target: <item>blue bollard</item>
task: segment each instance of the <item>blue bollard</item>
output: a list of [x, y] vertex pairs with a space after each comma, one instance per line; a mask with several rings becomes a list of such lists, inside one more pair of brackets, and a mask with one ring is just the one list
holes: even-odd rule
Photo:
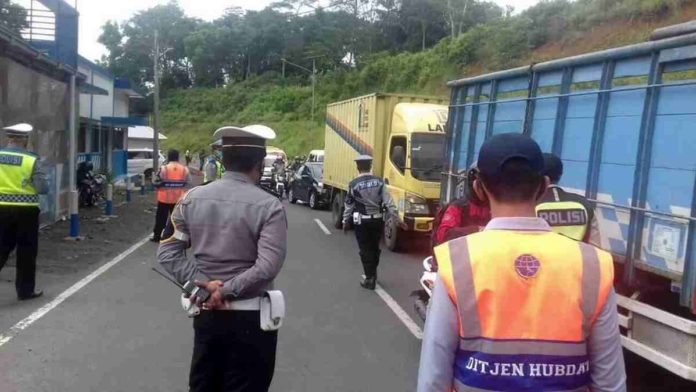
[[127, 177], [126, 182], [126, 202], [129, 203], [130, 203], [132, 199], [131, 192], [132, 185], [130, 179], [130, 177]]
[[108, 183], [107, 187], [106, 198], [105, 211], [105, 215], [108, 216], [112, 216], [113, 214], [113, 185]]
[[70, 200], [70, 232], [69, 234], [71, 238], [79, 238], [79, 226], [78, 199], [78, 195], [77, 191], [71, 191], [72, 196]]

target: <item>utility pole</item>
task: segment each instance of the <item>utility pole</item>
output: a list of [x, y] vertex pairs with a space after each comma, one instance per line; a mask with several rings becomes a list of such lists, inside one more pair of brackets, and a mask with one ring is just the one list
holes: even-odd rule
[[158, 30], [155, 30], [154, 37], [154, 106], [153, 129], [153, 176], [157, 174], [159, 170], [159, 98], [160, 100], [159, 91], [160, 86], [159, 75], [159, 59], [160, 53], [159, 53]]
[[311, 119], [312, 123], [314, 123], [315, 117], [315, 106], [316, 100], [315, 96], [316, 84], [316, 60], [314, 57], [312, 60], [312, 73], [311, 77], [312, 81], [312, 104]]

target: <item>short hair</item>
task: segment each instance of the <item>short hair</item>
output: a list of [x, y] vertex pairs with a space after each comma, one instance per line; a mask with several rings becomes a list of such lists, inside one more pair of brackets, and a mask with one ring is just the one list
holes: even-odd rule
[[556, 184], [559, 182], [563, 174], [563, 162], [559, 157], [554, 154], [550, 153], [544, 153], [544, 163], [545, 167], [542, 174], [549, 177], [551, 183]]
[[486, 188], [496, 200], [505, 203], [514, 203], [530, 201], [535, 198], [544, 179], [543, 175], [533, 170], [527, 160], [519, 158], [513, 158], [504, 163], [498, 175], [487, 176], [480, 172], [480, 178]]
[[175, 149], [170, 149], [169, 151], [168, 149], [167, 157], [168, 161], [173, 162], [175, 162], [179, 160], [179, 151]]
[[357, 161], [356, 164], [357, 164], [357, 168], [359, 172], [366, 172], [371, 170], [372, 166], [372, 161]]
[[265, 149], [257, 148], [235, 147], [226, 147], [222, 149], [223, 155], [223, 164], [226, 170], [229, 171], [247, 173], [256, 168], [259, 163], [263, 162], [266, 155]]

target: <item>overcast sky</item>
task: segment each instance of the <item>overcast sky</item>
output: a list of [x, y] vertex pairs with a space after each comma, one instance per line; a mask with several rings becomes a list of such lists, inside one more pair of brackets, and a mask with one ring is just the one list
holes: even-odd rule
[[[101, 33], [101, 27], [107, 20], [116, 20], [120, 22], [126, 20], [138, 11], [147, 9], [159, 4], [166, 4], [169, 0], [65, 0], [71, 4], [77, 3], [80, 14], [79, 53], [91, 60], [99, 59], [106, 51], [104, 47], [96, 41]], [[237, 6], [250, 10], [260, 10], [269, 4], [274, 0], [178, 0], [187, 15], [207, 20], [213, 20], [220, 16], [227, 7]], [[539, 0], [494, 0], [497, 4], [514, 6], [517, 11], [525, 9]]]

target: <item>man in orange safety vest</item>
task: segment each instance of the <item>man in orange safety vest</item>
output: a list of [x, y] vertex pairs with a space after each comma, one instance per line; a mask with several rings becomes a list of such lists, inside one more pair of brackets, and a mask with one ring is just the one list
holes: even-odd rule
[[626, 379], [613, 283], [614, 273], [611, 255], [586, 243], [578, 242], [553, 232], [547, 222], [536, 216], [535, 206], [546, 190], [550, 180], [543, 175], [544, 161], [540, 147], [528, 136], [509, 133], [494, 136], [481, 147], [478, 162], [480, 177], [475, 181], [474, 190], [480, 199], [490, 203], [492, 219], [483, 231], [447, 242], [435, 248], [439, 268], [424, 332], [417, 392], [484, 391], [626, 391]]
[[173, 149], [168, 151], [168, 160], [167, 164], [161, 167], [153, 181], [154, 186], [157, 188], [157, 208], [155, 224], [151, 241], [156, 242], [160, 242], [161, 234], [165, 227], [168, 219], [176, 204], [186, 191], [186, 187], [191, 183], [191, 177], [188, 168], [179, 162], [179, 152]]

